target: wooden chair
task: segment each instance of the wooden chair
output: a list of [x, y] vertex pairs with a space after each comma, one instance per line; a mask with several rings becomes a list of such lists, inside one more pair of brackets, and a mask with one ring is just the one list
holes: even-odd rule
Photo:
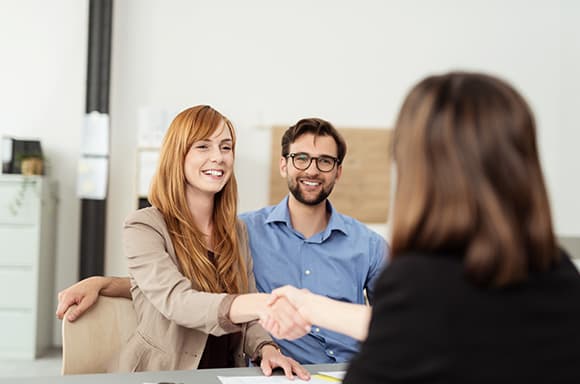
[[62, 324], [62, 338], [63, 350], [62, 375], [77, 374], [102, 373], [106, 371], [107, 364], [113, 356], [128, 339], [132, 334], [137, 325], [136, 315], [131, 300], [124, 298], [116, 298], [100, 296], [96, 304], [74, 322], [67, 321], [66, 316], [74, 306], [68, 309]]

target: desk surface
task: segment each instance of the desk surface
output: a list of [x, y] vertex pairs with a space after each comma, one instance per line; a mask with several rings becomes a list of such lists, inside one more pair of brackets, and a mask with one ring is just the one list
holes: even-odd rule
[[[210, 369], [179, 371], [146, 372], [130, 373], [103, 374], [81, 375], [71, 375], [56, 377], [46, 377], [12, 378], [0, 379], [0, 383], [39, 384], [59, 384], [64, 383], [93, 384], [142, 384], [145, 382], [161, 382], [191, 384], [220, 384], [219, 376], [262, 376], [261, 370], [257, 367], [249, 368]], [[312, 374], [321, 371], [338, 371], [346, 369], [346, 364], [322, 364], [318, 365], [304, 365]]]

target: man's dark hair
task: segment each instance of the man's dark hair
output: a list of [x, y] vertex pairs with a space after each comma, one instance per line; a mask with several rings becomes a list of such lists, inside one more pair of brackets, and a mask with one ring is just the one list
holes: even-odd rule
[[281, 142], [281, 153], [285, 158], [289, 153], [289, 146], [301, 136], [305, 134], [310, 133], [316, 137], [323, 136], [330, 136], [335, 140], [337, 147], [337, 156], [338, 162], [340, 165], [345, 157], [347, 148], [345, 140], [335, 127], [327, 121], [317, 118], [307, 118], [299, 120], [295, 125], [288, 128], [283, 135]]

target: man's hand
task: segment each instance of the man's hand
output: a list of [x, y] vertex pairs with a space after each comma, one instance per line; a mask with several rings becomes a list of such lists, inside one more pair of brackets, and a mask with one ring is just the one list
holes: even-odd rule
[[59, 292], [58, 297], [58, 305], [56, 313], [57, 317], [62, 320], [66, 312], [70, 306], [75, 305], [77, 306], [68, 314], [67, 319], [69, 321], [74, 321], [79, 317], [89, 308], [96, 303], [100, 291], [103, 287], [103, 278], [99, 276], [95, 276], [80, 281], [73, 285]]
[[271, 376], [273, 368], [279, 367], [283, 369], [286, 377], [292, 381], [294, 378], [294, 374], [303, 380], [310, 380], [310, 373], [292, 358], [285, 356], [277, 349], [271, 345], [267, 344], [262, 347], [261, 354], [262, 357], [260, 367], [265, 376]]
[[56, 315], [59, 319], [63, 319], [66, 312], [70, 306], [77, 305], [67, 317], [67, 320], [72, 322], [78, 318], [98, 300], [98, 296], [101, 295], [112, 297], [123, 297], [131, 299], [131, 283], [129, 277], [116, 277], [94, 276], [85, 279], [59, 292], [58, 297], [58, 305]]

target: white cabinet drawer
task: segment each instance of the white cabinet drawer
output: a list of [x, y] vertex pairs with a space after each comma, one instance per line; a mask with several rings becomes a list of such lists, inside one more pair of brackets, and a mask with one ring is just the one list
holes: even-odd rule
[[39, 181], [34, 179], [21, 178], [13, 180], [0, 182], [0, 223], [21, 224], [35, 223], [38, 221], [40, 205], [40, 196], [41, 192], [39, 186]]
[[35, 281], [33, 272], [31, 268], [0, 268], [0, 292], [3, 292], [0, 296], [0, 311], [6, 309], [32, 309], [36, 304], [34, 298]]
[[7, 266], [31, 266], [36, 259], [38, 250], [38, 227], [31, 225], [12, 226], [0, 224], [0, 267]]
[[8, 311], [0, 309], [0, 357], [19, 357], [30, 358], [34, 357], [34, 325], [31, 311]]

